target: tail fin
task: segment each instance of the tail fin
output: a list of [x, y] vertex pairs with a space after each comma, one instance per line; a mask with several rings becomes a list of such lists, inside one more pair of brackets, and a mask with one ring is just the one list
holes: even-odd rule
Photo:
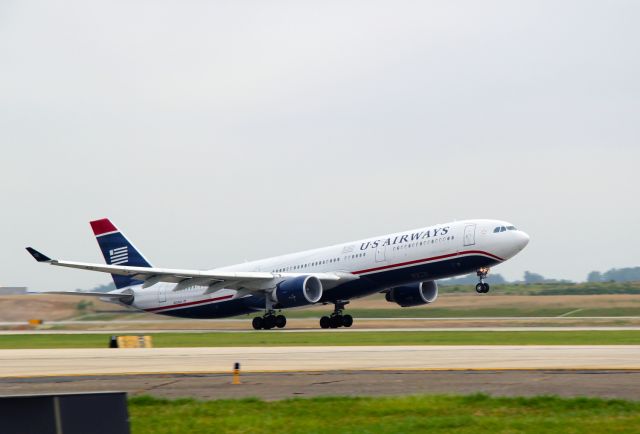
[[[106, 263], [110, 265], [123, 265], [139, 267], [150, 267], [152, 266], [127, 238], [114, 226], [110, 220], [105, 218], [103, 219], [92, 221], [90, 223], [104, 257]], [[133, 285], [143, 283], [128, 276], [111, 274], [115, 284], [118, 289]]]

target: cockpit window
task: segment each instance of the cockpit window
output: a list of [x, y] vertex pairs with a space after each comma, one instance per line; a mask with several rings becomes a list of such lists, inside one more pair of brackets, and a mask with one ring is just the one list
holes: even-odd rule
[[495, 228], [493, 232], [495, 233], [504, 232], [508, 230], [510, 231], [513, 230], [518, 230], [513, 226], [506, 226], [508, 227], [503, 226], [499, 226]]

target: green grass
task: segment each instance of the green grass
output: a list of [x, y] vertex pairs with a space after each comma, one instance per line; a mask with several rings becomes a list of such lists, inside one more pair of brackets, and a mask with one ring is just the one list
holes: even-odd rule
[[[486, 331], [404, 332], [338, 332], [326, 331], [315, 333], [281, 333], [277, 331], [267, 331], [240, 333], [172, 333], [152, 334], [154, 347], [271, 346], [347, 345], [603, 345], [640, 344], [640, 331], [568, 331], [536, 331], [498, 332]], [[0, 335], [0, 349], [19, 348], [92, 348], [107, 347], [109, 336], [104, 334], [81, 334], [77, 335]]]
[[495, 398], [484, 395], [464, 396], [418, 396], [374, 398], [370, 397], [349, 397], [297, 399], [267, 402], [256, 399], [205, 401], [185, 400], [170, 401], [147, 397], [131, 398], [129, 405], [132, 434], [269, 433], [287, 434], [292, 433], [367, 433], [371, 434], [432, 432], [439, 433], [594, 433], [640, 433], [640, 402], [584, 398], [566, 399], [554, 397], [514, 398]]

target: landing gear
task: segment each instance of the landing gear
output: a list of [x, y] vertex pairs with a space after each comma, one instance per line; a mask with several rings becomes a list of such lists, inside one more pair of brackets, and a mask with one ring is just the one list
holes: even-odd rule
[[259, 330], [263, 329], [268, 330], [276, 327], [279, 328], [285, 328], [287, 321], [285, 315], [276, 315], [272, 310], [261, 317], [254, 317], [252, 321], [252, 325], [255, 330]]
[[487, 283], [478, 283], [475, 288], [476, 292], [480, 294], [484, 293], [488, 293], [490, 289], [490, 285]]
[[489, 272], [490, 268], [484, 267], [477, 270], [477, 275], [480, 281], [476, 286], [475, 289], [478, 294], [487, 293], [488, 293], [490, 289], [490, 285], [489, 284], [484, 282], [484, 280]]
[[281, 328], [285, 328], [287, 321], [285, 316], [280, 314], [276, 314], [275, 310], [272, 307], [272, 303], [270, 298], [266, 296], [265, 303], [265, 314], [261, 317], [254, 317], [252, 321], [252, 325], [255, 330], [259, 330], [263, 329], [266, 330], [273, 329], [274, 327]]
[[323, 316], [320, 320], [320, 327], [324, 329], [332, 328], [347, 327], [351, 327], [353, 323], [353, 317], [347, 314], [343, 315], [342, 313], [344, 309], [345, 305], [349, 303], [348, 301], [339, 301], [335, 303], [334, 312], [329, 316]]
[[287, 321], [285, 316], [283, 315], [277, 315], [275, 318], [275, 324], [277, 328], [284, 328], [286, 325]]

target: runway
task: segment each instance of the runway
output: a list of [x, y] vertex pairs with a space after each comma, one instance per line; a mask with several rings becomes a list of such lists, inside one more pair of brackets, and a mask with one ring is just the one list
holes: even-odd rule
[[561, 345], [545, 346], [321, 346], [160, 348], [138, 349], [23, 349], [0, 350], [0, 377], [57, 376], [83, 375], [172, 373], [229, 373], [235, 362], [240, 362], [243, 372], [301, 372], [351, 370], [525, 370], [548, 369], [591, 370], [640, 370], [640, 345], [590, 346], [565, 346]]
[[499, 371], [341, 371], [260, 373], [242, 374], [240, 385], [232, 385], [231, 374], [166, 374], [10, 378], [0, 379], [0, 390], [5, 394], [65, 393], [113, 390], [125, 391], [132, 395], [151, 395], [165, 398], [230, 399], [254, 397], [271, 400], [300, 397], [329, 396], [361, 396], [427, 394], [462, 394], [485, 393], [497, 396], [521, 396], [556, 395], [568, 397], [583, 396], [640, 400], [640, 371], [563, 371], [547, 370], [525, 371], [511, 370]]

